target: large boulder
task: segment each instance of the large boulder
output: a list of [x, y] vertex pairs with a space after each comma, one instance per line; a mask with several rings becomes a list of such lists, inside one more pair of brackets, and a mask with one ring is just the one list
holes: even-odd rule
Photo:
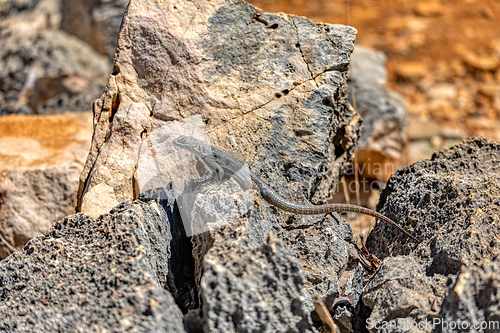
[[381, 212], [399, 222], [423, 242], [419, 244], [406, 240], [399, 234], [377, 222], [367, 242], [368, 250], [380, 258], [385, 258], [376, 274], [365, 287], [354, 320], [354, 328], [368, 328], [370, 332], [383, 331], [384, 327], [391, 327], [391, 332], [450, 332], [458, 328], [471, 332], [473, 325], [488, 325], [488, 332], [498, 331], [498, 306], [500, 299], [495, 287], [500, 283], [497, 261], [500, 250], [499, 200], [500, 194], [500, 143], [488, 143], [483, 137], [466, 141], [447, 150], [435, 153], [431, 159], [420, 161], [394, 174], [383, 193], [380, 204]]
[[21, 249], [29, 239], [47, 232], [53, 223], [75, 212], [76, 198], [78, 187], [78, 180], [89, 149], [92, 130], [91, 113], [72, 113], [60, 115], [34, 116], [12, 115], [0, 117], [0, 229], [3, 239], [0, 243], [0, 257], [4, 258], [13, 251], [13, 247]]
[[[120, 34], [113, 72], [104, 93], [94, 105], [95, 130], [91, 151], [81, 178], [78, 209], [91, 206], [84, 202], [94, 200], [93, 195], [86, 197], [93, 187], [102, 184], [112, 189], [109, 202], [132, 200], [145, 190], [185, 177], [186, 167], [179, 160], [187, 153], [174, 150], [170, 141], [182, 133], [199, 137], [225, 150], [237, 152], [244, 157], [265, 180], [272, 180], [283, 194], [307, 199], [316, 203], [324, 202], [331, 194], [333, 184], [352, 158], [360, 126], [360, 119], [349, 106], [345, 87], [349, 58], [353, 45], [355, 30], [345, 26], [321, 24], [302, 18], [284, 14], [261, 13], [258, 9], [242, 1], [198, 1], [191, 2], [132, 1], [127, 9]], [[298, 183], [300, 195], [284, 183]]]
[[95, 220], [84, 214], [71, 215], [54, 224], [51, 230], [44, 235], [31, 240], [23, 249], [0, 262], [0, 284], [2, 292], [0, 299], [0, 329], [12, 332], [43, 331], [47, 332], [90, 331], [108, 331], [121, 332], [129, 330], [140, 332], [184, 332], [182, 313], [171, 294], [165, 289], [173, 273], [171, 269], [173, 253], [182, 249], [172, 246], [174, 239], [172, 220], [168, 216], [171, 209], [154, 200], [147, 203], [139, 202], [133, 205], [125, 205], [118, 207], [110, 214]]

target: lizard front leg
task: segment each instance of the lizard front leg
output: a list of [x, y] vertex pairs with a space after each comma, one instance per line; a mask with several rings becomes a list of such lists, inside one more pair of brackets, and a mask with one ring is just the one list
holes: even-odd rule
[[[214, 172], [210, 175], [219, 182], [221, 182], [224, 176], [224, 169], [212, 158], [206, 157], [202, 157], [201, 159], [206, 166]], [[214, 174], [215, 172], [215, 176], [214, 178]]]

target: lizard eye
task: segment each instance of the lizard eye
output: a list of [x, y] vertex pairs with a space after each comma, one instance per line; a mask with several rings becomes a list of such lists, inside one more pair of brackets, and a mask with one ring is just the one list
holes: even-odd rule
[[182, 143], [187, 143], [188, 142], [188, 138], [187, 137], [183, 137], [182, 139], [181, 137], [179, 141]]

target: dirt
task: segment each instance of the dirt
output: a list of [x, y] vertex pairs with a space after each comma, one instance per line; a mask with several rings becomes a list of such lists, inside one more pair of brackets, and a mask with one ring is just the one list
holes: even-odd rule
[[89, 147], [92, 134], [92, 115], [89, 111], [85, 113], [73, 113], [54, 115], [9, 115], [0, 117], [0, 170], [23, 168], [46, 167], [64, 164], [74, 160], [84, 162]]
[[249, 2], [267, 11], [274, 12], [281, 11], [310, 18], [317, 21], [350, 25], [358, 29], [357, 44], [382, 51], [387, 55], [388, 86], [402, 94], [406, 100], [410, 127], [419, 120], [415, 126], [420, 126], [422, 121], [426, 124], [437, 124], [446, 131], [455, 130], [454, 134], [462, 137], [483, 135], [490, 140], [500, 140], [500, 23], [500, 0], [434, 1], [384, 0], [337, 1], [327, 0], [258, 0]]

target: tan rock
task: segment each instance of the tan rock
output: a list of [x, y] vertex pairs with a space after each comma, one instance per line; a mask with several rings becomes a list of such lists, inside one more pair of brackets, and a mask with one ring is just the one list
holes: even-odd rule
[[116, 199], [113, 188], [105, 184], [102, 183], [95, 186], [87, 192], [82, 203], [82, 211], [86, 212], [90, 216], [95, 219], [101, 215], [108, 213], [114, 207], [120, 203]]
[[[47, 116], [26, 116], [14, 115], [0, 117], [0, 232], [8, 243], [20, 249], [31, 238], [47, 231], [54, 222], [74, 212], [78, 182], [78, 177], [81, 172], [90, 142], [92, 127], [91, 116], [88, 112]], [[11, 252], [4, 243], [0, 241], [0, 256], [3, 258]]]
[[474, 69], [486, 71], [494, 71], [500, 67], [500, 58], [494, 56], [490, 56], [478, 55], [471, 52], [465, 52], [462, 54], [462, 58], [465, 64]]
[[396, 65], [394, 69], [395, 74], [400, 78], [406, 80], [412, 81], [420, 79], [424, 77], [428, 74], [428, 69], [426, 65], [420, 62], [410, 61], [406, 61]]

